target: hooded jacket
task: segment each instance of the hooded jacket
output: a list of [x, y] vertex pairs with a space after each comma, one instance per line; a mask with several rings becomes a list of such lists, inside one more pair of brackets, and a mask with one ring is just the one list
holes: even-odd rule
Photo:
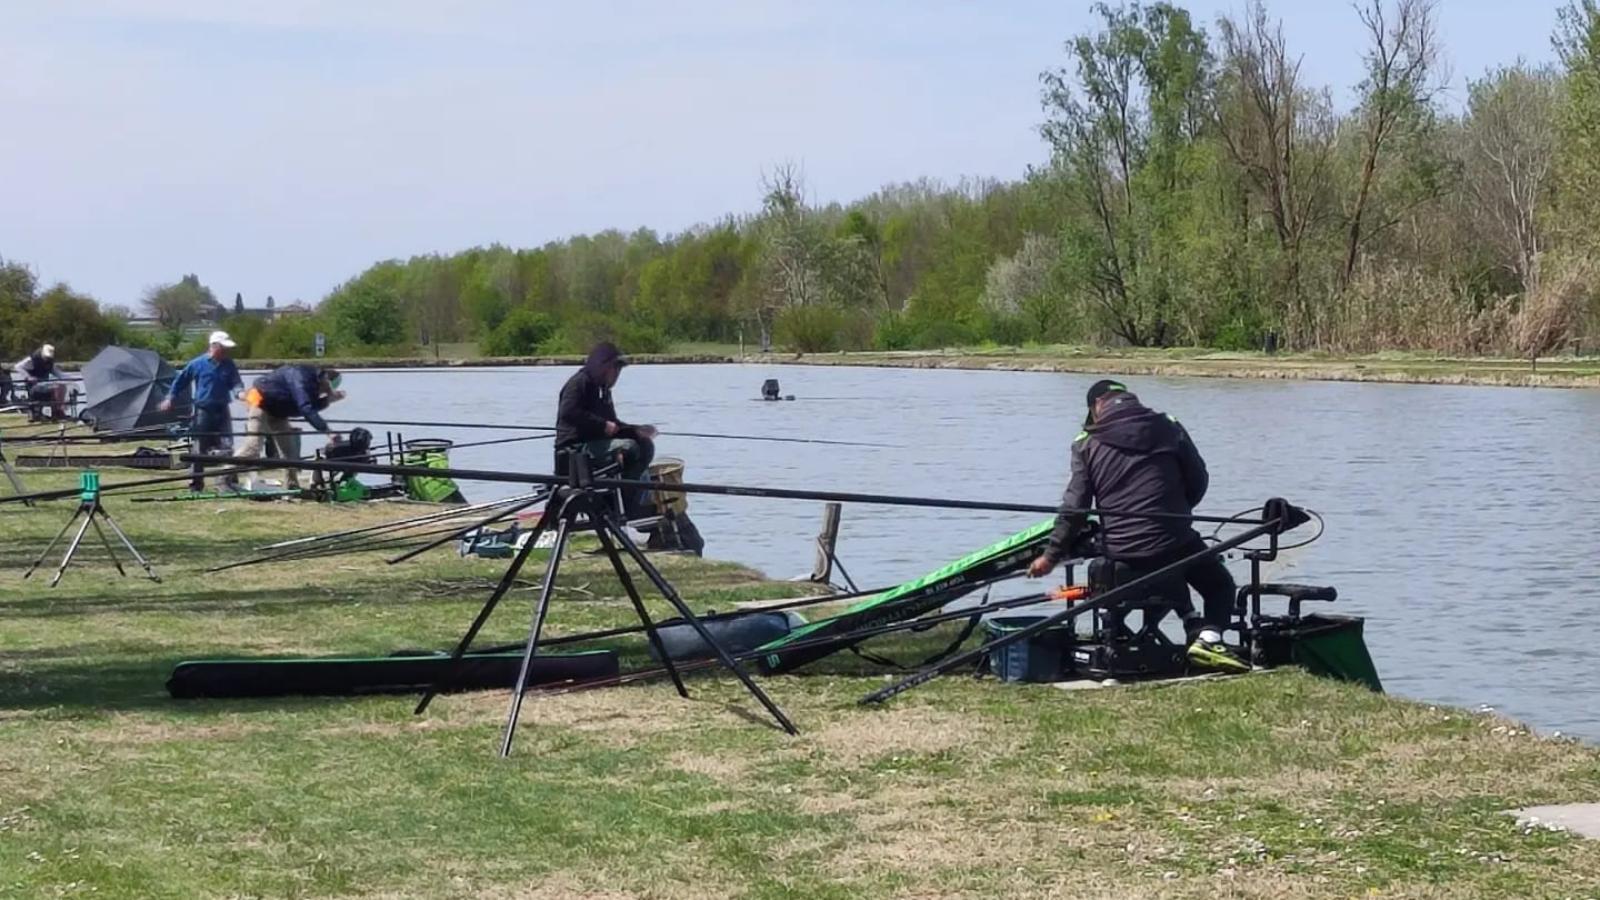
[[606, 438], [605, 426], [607, 422], [616, 422], [619, 427], [616, 437], [632, 437], [631, 427], [617, 418], [610, 390], [604, 383], [604, 370], [623, 355], [612, 343], [602, 342], [592, 349], [581, 368], [568, 379], [560, 392], [555, 435], [555, 448], [559, 451], [590, 441]]
[[305, 421], [320, 432], [328, 432], [328, 426], [319, 413], [329, 405], [328, 399], [321, 394], [318, 368], [306, 365], [286, 365], [256, 379], [252, 386], [260, 395], [260, 408], [269, 415], [278, 418], [304, 417]]
[[[1205, 495], [1209, 479], [1205, 464], [1185, 429], [1174, 419], [1143, 406], [1133, 394], [1123, 394], [1109, 404], [1109, 408], [1072, 442], [1071, 473], [1046, 553], [1058, 561], [1087, 521], [1081, 510], [1095, 507], [1111, 511], [1142, 512], [1188, 516]], [[1114, 559], [1134, 561], [1162, 556], [1194, 540], [1194, 534], [1187, 518], [1153, 519], [1108, 515], [1100, 522], [1105, 554]]]

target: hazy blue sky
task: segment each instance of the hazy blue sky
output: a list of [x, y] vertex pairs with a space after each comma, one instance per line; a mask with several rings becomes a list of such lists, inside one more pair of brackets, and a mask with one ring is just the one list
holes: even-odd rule
[[[1041, 159], [1037, 74], [1064, 62], [1063, 39], [1093, 25], [1088, 2], [867, 2], [734, 0], [561, 3], [478, 0], [0, 0], [0, 255], [30, 263], [46, 281], [65, 280], [105, 302], [134, 305], [144, 287], [194, 271], [223, 298], [314, 300], [377, 259], [497, 242], [527, 247], [577, 232], [648, 226], [665, 233], [757, 205], [761, 171], [784, 159], [802, 163], [816, 200], [851, 199], [892, 181], [972, 175], [1013, 178]], [[1456, 84], [1504, 61], [1547, 60], [1557, 1], [1441, 0], [1441, 30]], [[1360, 75], [1361, 25], [1347, 2], [1272, 1], [1311, 80], [1330, 85], [1343, 106]], [[1208, 27], [1219, 12], [1242, 11], [1243, 1], [1185, 3]]]

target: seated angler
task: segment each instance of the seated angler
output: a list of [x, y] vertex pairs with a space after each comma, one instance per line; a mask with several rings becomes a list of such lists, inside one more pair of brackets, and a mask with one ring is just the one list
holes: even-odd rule
[[48, 421], [58, 421], [67, 417], [65, 408], [66, 384], [55, 370], [55, 347], [50, 344], [43, 344], [39, 349], [18, 361], [13, 367], [16, 380], [22, 384], [28, 403], [30, 422], [46, 421], [45, 408], [49, 410]]
[[[1107, 511], [1101, 519], [1103, 550], [1118, 584], [1146, 575], [1203, 549], [1206, 544], [1187, 518], [1205, 494], [1209, 481], [1205, 463], [1185, 429], [1176, 420], [1147, 408], [1122, 384], [1105, 379], [1092, 385], [1087, 396], [1089, 411], [1084, 428], [1072, 444], [1070, 478], [1048, 547], [1029, 569], [1032, 578], [1049, 574], [1088, 522], [1083, 510], [1095, 508]], [[1227, 671], [1246, 671], [1250, 668], [1224, 645], [1222, 635], [1236, 600], [1235, 584], [1221, 559], [1212, 554], [1188, 566], [1174, 592], [1174, 610], [1183, 618], [1191, 663]], [[1204, 616], [1197, 614], [1187, 592], [1190, 585], [1204, 598]], [[1116, 512], [1153, 513], [1157, 518], [1121, 515]]]
[[[649, 425], [629, 425], [618, 418], [612, 399], [612, 390], [629, 360], [611, 342], [601, 342], [591, 350], [583, 366], [568, 379], [560, 393], [555, 435], [556, 470], [559, 475], [566, 472], [566, 453], [581, 452], [597, 467], [614, 461], [620, 453], [622, 459], [621, 477], [632, 480], [644, 477], [653, 458], [656, 429]], [[624, 496], [625, 509], [630, 519], [640, 513], [638, 491], [627, 491]]]

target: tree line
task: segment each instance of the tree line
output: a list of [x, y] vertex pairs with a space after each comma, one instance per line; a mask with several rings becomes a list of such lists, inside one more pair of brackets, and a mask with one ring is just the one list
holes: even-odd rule
[[1049, 342], [1148, 347], [1283, 348], [1353, 353], [1389, 350], [1539, 356], [1600, 336], [1595, 243], [1600, 237], [1600, 15], [1596, 0], [1572, 0], [1558, 13], [1549, 63], [1513, 61], [1470, 80], [1464, 107], [1448, 108], [1435, 0], [1366, 0], [1351, 11], [1363, 25], [1362, 76], [1348, 110], [1302, 75], [1299, 52], [1262, 5], [1204, 24], [1176, 3], [1096, 5], [1096, 27], [1067, 41], [1063, 64], [1041, 74], [1043, 160], [1017, 180], [918, 181], [893, 185], [852, 203], [816, 204], [798, 166], [781, 165], [762, 178], [760, 210], [664, 236], [648, 229], [581, 235], [535, 248], [487, 247], [378, 263], [332, 291], [309, 317], [237, 324], [251, 356], [304, 356], [319, 331], [337, 355], [393, 355], [470, 340], [491, 355], [580, 351], [597, 338], [612, 337], [637, 353], [689, 342], [734, 342], [807, 351]]

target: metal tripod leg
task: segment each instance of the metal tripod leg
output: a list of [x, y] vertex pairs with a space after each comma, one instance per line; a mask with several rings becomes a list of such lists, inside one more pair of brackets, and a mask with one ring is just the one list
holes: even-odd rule
[[159, 583], [161, 580], [145, 557], [141, 554], [128, 537], [105, 510], [97, 505], [98, 512], [129, 552], [135, 561], [141, 566], [152, 581]]
[[646, 557], [631, 538], [609, 518], [603, 518], [603, 525], [617, 540], [665, 598], [715, 652], [723, 666], [731, 671], [774, 718], [787, 733], [795, 736], [799, 731], [785, 714], [739, 665], [692, 611], [677, 593], [675, 589]]
[[442, 545], [462, 538], [469, 533], [518, 513], [544, 500], [545, 496], [539, 496], [485, 518], [460, 530], [453, 532], [387, 561], [391, 565], [403, 562]]
[[[56, 571], [49, 584], [50, 588], [56, 586], [73, 558], [88, 528], [93, 521], [92, 514], [84, 519], [85, 520], [78, 530], [68, 547]], [[81, 506], [79, 512], [84, 511]]]
[[66, 533], [84, 510], [81, 504], [73, 515], [24, 573], [23, 579], [29, 578]]
[[125, 577], [127, 574], [122, 565], [99, 522], [95, 511], [90, 511], [89, 522], [94, 528], [101, 543], [119, 574]]
[[[19, 496], [25, 496], [27, 491], [16, 472], [4, 453], [3, 446], [0, 446], [0, 465], [15, 494]], [[33, 500], [27, 499], [22, 501], [24, 505], [31, 508], [35, 505]]]
[[678, 670], [659, 637], [657, 627], [650, 617], [631, 577], [627, 571], [615, 544], [601, 523], [593, 521], [593, 529], [612, 565], [616, 575], [630, 599], [652, 646], [672, 679], [679, 695], [685, 698], [689, 696]]
[[534, 658], [563, 554], [570, 532], [571, 519], [564, 508], [557, 527], [556, 539], [534, 611], [533, 619], [518, 675], [513, 689], [503, 738], [499, 753], [502, 758], [508, 757], [510, 753], [532, 663]]
[[479, 632], [505, 594], [510, 589], [552, 515], [560, 516], [564, 501], [553, 498], [543, 518], [530, 534], [528, 540], [514, 558], [494, 591], [485, 603], [452, 653], [451, 660], [444, 673], [423, 695], [414, 711], [418, 715], [423, 713], [436, 695], [453, 682], [457, 674], [463, 657]]

